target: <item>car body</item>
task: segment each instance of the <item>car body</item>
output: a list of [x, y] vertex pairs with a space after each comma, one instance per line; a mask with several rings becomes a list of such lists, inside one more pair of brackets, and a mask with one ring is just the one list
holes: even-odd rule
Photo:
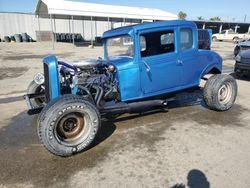
[[[125, 58], [110, 60], [110, 63], [115, 65], [119, 71], [118, 78], [120, 85], [121, 97], [122, 101], [129, 101], [176, 91], [191, 87], [198, 86], [202, 77], [210, 71], [221, 72], [222, 64], [222, 59], [217, 53], [204, 50], [199, 50], [196, 38], [198, 37], [197, 28], [193, 22], [185, 21], [169, 21], [167, 22], [162, 22], [132, 26], [130, 26], [109, 31], [104, 33], [103, 38], [104, 42], [108, 38], [124, 35], [128, 35], [135, 41], [134, 46], [135, 53], [134, 57], [129, 59]], [[166, 53], [156, 52], [152, 55], [143, 55], [143, 53], [150, 53], [157, 50], [148, 48], [143, 51], [140, 51], [140, 36], [147, 36], [149, 42], [160, 40], [158, 36], [150, 40], [150, 36], [146, 33], [152, 33], [154, 35], [163, 33], [160, 37], [164, 35], [164, 30], [169, 30], [174, 32], [174, 40], [175, 48], [172, 52]], [[191, 43], [184, 43], [181, 47], [181, 29], [184, 28], [183, 38], [184, 42], [188, 42], [188, 34], [193, 39]], [[127, 79], [130, 74], [135, 75], [128, 83]], [[167, 31], [165, 35], [169, 35]], [[173, 43], [165, 45], [172, 45]]]
[[211, 48], [212, 38], [211, 31], [212, 33], [211, 29], [199, 29], [198, 32], [198, 48], [201, 49], [210, 50]]
[[245, 39], [247, 40], [244, 40], [240, 42], [235, 46], [234, 51], [234, 55], [236, 56], [242, 51], [244, 51], [250, 49], [250, 39]]
[[249, 50], [245, 50], [240, 52], [235, 58], [236, 61], [235, 66], [235, 72], [237, 76], [241, 77], [246, 76], [250, 76], [250, 48]]
[[229, 30], [224, 30], [220, 33], [213, 34], [212, 37], [213, 40], [226, 41], [232, 41], [236, 42], [242, 39], [246, 39], [250, 37], [249, 33], [241, 34], [240, 34], [236, 32], [232, 29], [227, 29]]
[[[104, 47], [104, 59], [74, 62], [73, 66], [57, 60], [55, 56], [44, 57], [44, 79], [40, 74], [35, 77], [25, 98], [29, 109], [28, 114], [40, 113], [38, 120], [38, 132], [40, 140], [51, 153], [61, 156], [69, 156], [84, 150], [92, 143], [97, 134], [101, 124], [100, 116], [112, 117], [126, 113], [137, 113], [150, 110], [167, 108], [168, 103], [176, 93], [181, 92], [187, 89], [199, 87], [201, 80], [208, 80], [204, 89], [204, 99], [208, 107], [214, 110], [223, 111], [231, 108], [237, 95], [237, 86], [233, 76], [221, 75], [222, 69], [222, 58], [214, 51], [198, 49], [198, 31], [195, 23], [182, 20], [177, 20], [134, 25], [115, 29], [105, 32], [102, 39]], [[215, 74], [208, 79], [204, 77], [208, 74]], [[34, 99], [40, 99], [38, 104]]]

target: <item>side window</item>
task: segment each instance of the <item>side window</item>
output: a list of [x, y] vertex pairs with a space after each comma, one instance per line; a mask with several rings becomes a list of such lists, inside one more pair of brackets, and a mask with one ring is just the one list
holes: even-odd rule
[[142, 34], [140, 37], [140, 43], [141, 53], [141, 57], [145, 57], [163, 54], [173, 52], [175, 51], [175, 41], [174, 30], [168, 30], [166, 31], [154, 32]]
[[228, 34], [236, 34], [234, 31], [230, 30], [229, 29]]
[[186, 50], [192, 48], [193, 48], [193, 33], [192, 29], [188, 28], [183, 28], [185, 29], [181, 29], [180, 34], [181, 50]]

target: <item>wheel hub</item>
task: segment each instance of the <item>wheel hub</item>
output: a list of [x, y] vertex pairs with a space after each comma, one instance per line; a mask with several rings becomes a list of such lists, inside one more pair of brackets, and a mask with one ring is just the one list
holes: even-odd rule
[[223, 84], [219, 90], [218, 94], [218, 98], [220, 103], [225, 104], [229, 102], [231, 98], [232, 94], [232, 87], [230, 83], [225, 83], [224, 86]]
[[57, 127], [56, 132], [62, 140], [67, 142], [71, 140], [77, 139], [77, 138], [82, 132], [84, 128], [85, 123], [84, 118], [84, 116], [77, 114], [67, 114], [69, 115], [65, 115], [59, 122]]

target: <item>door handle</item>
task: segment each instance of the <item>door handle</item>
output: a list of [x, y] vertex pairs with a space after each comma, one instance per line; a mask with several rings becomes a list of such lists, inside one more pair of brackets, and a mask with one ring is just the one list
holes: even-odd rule
[[150, 72], [150, 67], [143, 59], [143, 62], [146, 67], [147, 72]]

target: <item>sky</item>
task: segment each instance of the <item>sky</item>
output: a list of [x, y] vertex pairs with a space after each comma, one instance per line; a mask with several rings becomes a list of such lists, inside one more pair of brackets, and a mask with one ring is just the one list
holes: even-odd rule
[[[199, 16], [201, 16], [206, 19], [217, 16], [221, 18], [225, 21], [238, 21], [243, 22], [246, 14], [247, 16], [247, 22], [250, 22], [250, 13], [249, 9], [250, 1], [248, 0], [239, 0], [235, 1], [223, 0], [205, 0], [207, 1], [199, 0], [122, 0], [76, 0], [79, 1], [94, 3], [111, 4], [118, 5], [133, 6], [151, 8], [156, 8], [164, 10], [173, 13], [178, 14], [179, 11], [184, 11], [187, 15], [187, 19], [194, 20]], [[34, 12], [36, 6], [37, 0], [0, 0], [0, 11], [5, 12], [25, 12], [27, 13]]]

